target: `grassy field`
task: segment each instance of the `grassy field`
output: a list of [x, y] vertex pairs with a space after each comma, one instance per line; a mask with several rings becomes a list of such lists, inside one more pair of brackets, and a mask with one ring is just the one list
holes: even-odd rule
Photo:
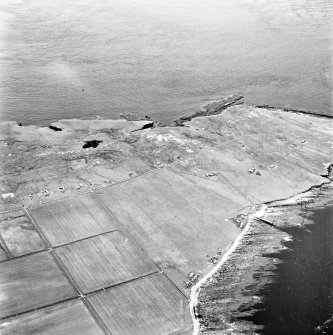
[[185, 298], [165, 276], [161, 274], [155, 274], [147, 277], [87, 296], [89, 301], [101, 317], [111, 334], [116, 335], [162, 335], [171, 334], [186, 328], [191, 327], [191, 325], [186, 323], [188, 321], [188, 315], [187, 302]]
[[30, 210], [32, 216], [47, 238], [52, 246], [55, 246], [68, 243], [91, 236], [114, 230], [117, 226], [114, 220], [106, 212], [99, 203], [95, 200], [92, 194], [78, 196], [77, 198], [72, 197], [64, 200], [47, 204]]
[[15, 259], [0, 264], [0, 290], [1, 294], [0, 313], [0, 318], [17, 314], [55, 303], [76, 296], [75, 292], [54, 261], [51, 255], [47, 252], [43, 252]]
[[27, 254], [45, 249], [45, 246], [42, 241], [34, 225], [28, 216], [23, 209], [20, 209], [15, 211], [0, 213], [0, 228], [1, 236], [5, 245], [8, 254], [5, 258], [15, 257]]
[[208, 268], [208, 261], [207, 254], [212, 255], [220, 249], [227, 248], [231, 241], [237, 236], [240, 231], [232, 221], [226, 221], [230, 214], [246, 206], [249, 202], [228, 185], [221, 185], [197, 178], [184, 177], [169, 170], [163, 169], [140, 177], [128, 182], [104, 189], [100, 197], [110, 210], [146, 251], [149, 255], [184, 292], [188, 291], [182, 282], [192, 270]]
[[124, 235], [118, 231], [113, 232], [63, 246], [55, 249], [57, 255], [58, 255], [72, 277], [84, 293], [86, 293], [146, 275], [150, 273], [158, 271], [154, 264]]
[[41, 309], [12, 318], [4, 324], [0, 324], [0, 331], [1, 335], [46, 335], [44, 334], [51, 335], [67, 334], [74, 335], [103, 335], [104, 333], [98, 326], [93, 318], [84, 305], [80, 300], [74, 300]]

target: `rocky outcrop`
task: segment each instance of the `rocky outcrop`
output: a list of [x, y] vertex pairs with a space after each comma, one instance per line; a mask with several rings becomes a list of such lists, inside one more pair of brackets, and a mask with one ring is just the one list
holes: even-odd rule
[[[333, 205], [333, 182], [328, 183], [321, 186], [313, 188], [309, 191], [286, 200], [273, 202], [265, 208], [261, 218], [252, 218], [248, 224], [248, 230], [232, 254], [200, 288], [199, 300], [195, 308], [195, 317], [200, 321], [200, 333], [213, 335], [222, 333], [228, 335], [262, 333], [263, 327], [250, 321], [256, 313], [263, 309], [263, 298], [260, 293], [265, 292], [274, 281], [274, 276], [281, 261], [279, 256], [281, 252], [288, 252], [287, 244], [293, 240], [291, 233], [297, 230], [310, 232], [307, 228], [314, 224], [311, 219], [311, 211]], [[328, 328], [333, 320], [329, 320], [319, 327], [317, 331], [313, 330], [317, 335]], [[300, 260], [295, 265], [301, 267]], [[306, 207], [307, 212], [303, 211]]]
[[225, 109], [231, 106], [236, 105], [242, 104], [244, 103], [243, 96], [237, 95], [231, 95], [208, 104], [205, 106], [199, 111], [192, 114], [188, 116], [184, 116], [174, 121], [174, 125], [177, 126], [183, 126], [185, 122], [192, 120], [192, 119], [197, 117], [215, 115], [219, 114]]
[[265, 104], [261, 105], [254, 105], [254, 107], [259, 108], [261, 108], [267, 110], [280, 110], [286, 112], [304, 114], [313, 115], [317, 117], [319, 117], [331, 119], [333, 118], [333, 115], [327, 114], [320, 114], [307, 110], [301, 110], [289, 108], [280, 107], [272, 106]]
[[139, 116], [129, 113], [123, 113], [118, 116], [121, 116], [119, 117], [128, 121], [137, 121], [148, 120], [152, 119], [150, 117], [146, 115], [147, 116]]

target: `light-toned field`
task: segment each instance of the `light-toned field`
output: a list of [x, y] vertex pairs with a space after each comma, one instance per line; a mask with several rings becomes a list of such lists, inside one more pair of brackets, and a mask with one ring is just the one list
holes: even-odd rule
[[113, 218], [109, 216], [104, 208], [98, 202], [94, 200], [94, 195], [89, 194], [81, 196], [69, 198], [61, 201], [52, 202], [52, 203], [34, 208], [29, 211], [32, 216], [52, 246], [57, 246], [95, 235], [111, 231], [116, 229], [117, 224]]
[[231, 220], [226, 221], [232, 214], [240, 210], [250, 203], [228, 184], [216, 187], [215, 183], [195, 177], [177, 174], [167, 169], [161, 169], [129, 181], [104, 189], [100, 197], [114, 215], [154, 261], [174, 282], [186, 294], [190, 293], [185, 283], [188, 274], [192, 272], [204, 271], [209, 265], [207, 255], [213, 255], [220, 249], [225, 250], [241, 231]]
[[[332, 119], [245, 106], [228, 107], [219, 115], [193, 118], [182, 127], [152, 127], [151, 121], [100, 120], [62, 120], [55, 124], [61, 131], [31, 126], [22, 128], [13, 122], [0, 123], [0, 334], [48, 334], [187, 335], [191, 333], [192, 323], [187, 302], [193, 285], [214, 267], [242, 230], [248, 214], [255, 213], [263, 202], [291, 197], [312, 187], [327, 182], [328, 167], [332, 162]], [[95, 148], [83, 148], [86, 141], [103, 141]]]
[[155, 265], [144, 255], [142, 251], [131, 242], [127, 236], [118, 231], [113, 232], [63, 246], [55, 249], [55, 251], [73, 279], [84, 293], [86, 293], [132, 280], [158, 271]]
[[160, 274], [155, 274], [147, 277], [93, 294], [88, 296], [89, 301], [103, 320], [111, 334], [118, 335], [126, 334], [131, 335], [152, 335], [159, 334], [163, 335], [172, 334], [191, 328], [186, 299], [164, 275]]

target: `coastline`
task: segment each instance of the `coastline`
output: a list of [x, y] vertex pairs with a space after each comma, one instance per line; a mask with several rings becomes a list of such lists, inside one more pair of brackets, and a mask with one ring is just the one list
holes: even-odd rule
[[[209, 334], [222, 333], [227, 335], [244, 334], [261, 334], [263, 327], [250, 321], [258, 310], [258, 304], [263, 304], [263, 299], [260, 295], [260, 291], [265, 291], [274, 280], [276, 270], [281, 261], [276, 256], [289, 248], [284, 244], [292, 241], [293, 237], [287, 233], [288, 229], [304, 229], [314, 224], [308, 217], [310, 212], [322, 208], [326, 208], [333, 205], [332, 197], [333, 193], [332, 175], [328, 176], [328, 181], [307, 191], [284, 200], [277, 200], [265, 205], [265, 210], [253, 220], [249, 218], [246, 231], [228, 259], [216, 268], [208, 282], [202, 283], [196, 299], [196, 319], [200, 321], [200, 330], [196, 334]], [[329, 324], [330, 320], [319, 326], [317, 332], [331, 329]], [[232, 291], [227, 289], [232, 285]]]
[[189, 305], [193, 322], [193, 335], [198, 335], [201, 331], [201, 323], [197, 314], [196, 310], [200, 301], [199, 297], [200, 295], [200, 291], [212, 278], [219, 270], [228, 260], [242, 242], [243, 239], [246, 235], [251, 227], [252, 220], [264, 214], [266, 207], [264, 204], [258, 212], [249, 216], [247, 221], [241, 232], [234, 241], [231, 246], [212, 270], [208, 273], [193, 286], [191, 290]]
[[[171, 284], [174, 301], [182, 302], [186, 308], [179, 312], [171, 303], [167, 318], [162, 313], [156, 316], [156, 331], [167, 331], [171, 334], [177, 328], [183, 335], [192, 333], [192, 319], [185, 302], [190, 298], [191, 313], [198, 300], [195, 314], [202, 324], [203, 318], [199, 316], [210, 312], [210, 307], [203, 305], [198, 289], [205, 291], [216, 274], [230, 263], [231, 259], [242, 254], [241, 249], [249, 234], [257, 233], [258, 223], [255, 218], [262, 203], [269, 206], [278, 199], [287, 199], [328, 181], [327, 167], [331, 164], [332, 150], [330, 142], [331, 121], [320, 117], [287, 112], [280, 109], [273, 110], [238, 104], [241, 100], [233, 96], [208, 105], [206, 109], [182, 120], [179, 127], [158, 127], [150, 120], [134, 120], [129, 116], [122, 120], [61, 120], [46, 127], [20, 126], [13, 122], [1, 122], [1, 195], [0, 210], [4, 241], [6, 252], [0, 255], [4, 265], [19, 260], [9, 247], [19, 248], [22, 261], [43, 249], [38, 236], [42, 232], [54, 258], [78, 294], [83, 297], [84, 307], [94, 311], [93, 318], [106, 331], [113, 330], [96, 306], [91, 308], [90, 296], [97, 296], [100, 288], [110, 293], [125, 285], [136, 285], [138, 279], [167, 294], [163, 288]], [[57, 254], [57, 249], [114, 236], [113, 230], [123, 235], [142, 251], [142, 267], [120, 279], [110, 278], [102, 271], [96, 281], [104, 278], [100, 284], [88, 283], [92, 288], [84, 291], [75, 270], [77, 260], [69, 265]], [[50, 303], [41, 302], [22, 310], [10, 309], [15, 291], [6, 298], [1, 317], [7, 320], [11, 318], [19, 325], [24, 325], [15, 319], [15, 315], [51, 307]], [[16, 219], [25, 216], [20, 214], [11, 218], [6, 213], [21, 213], [22, 209], [28, 213], [35, 229], [34, 243], [26, 245], [27, 233]], [[95, 260], [101, 266], [111, 258], [111, 245], [100, 253], [106, 253], [104, 260]], [[119, 264], [136, 268], [124, 253]], [[165, 286], [157, 288], [155, 279], [157, 272]], [[186, 321], [183, 325], [176, 324], [177, 317], [176, 312]], [[51, 228], [60, 224], [63, 231], [60, 235]], [[273, 227], [265, 226], [268, 230], [266, 237], [271, 236]], [[89, 245], [83, 258], [92, 252]], [[35, 293], [24, 292], [31, 300]], [[199, 324], [194, 320], [195, 331], [199, 331]], [[69, 219], [75, 226], [75, 231], [68, 225]], [[101, 215], [101, 224], [93, 219]], [[51, 225], [45, 226], [45, 216]], [[141, 327], [148, 327], [144, 319]], [[6, 274], [2, 273], [6, 287]], [[90, 224], [81, 226], [87, 219]]]

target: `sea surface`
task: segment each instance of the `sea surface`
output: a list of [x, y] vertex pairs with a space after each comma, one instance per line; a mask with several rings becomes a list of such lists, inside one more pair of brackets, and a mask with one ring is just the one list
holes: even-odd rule
[[306, 335], [333, 334], [333, 206], [314, 210], [308, 217], [314, 223], [303, 228], [291, 228], [283, 229], [293, 236], [292, 241], [283, 243], [289, 248], [275, 255], [273, 254], [266, 256], [276, 258], [281, 261], [274, 274], [273, 282], [265, 286], [258, 294], [263, 300], [252, 308], [256, 311], [247, 320], [253, 322], [257, 325], [263, 326], [263, 330], [256, 333], [267, 335]]
[[331, 73], [333, 0], [89, 0], [0, 0], [0, 120], [16, 120], [23, 123], [44, 125], [62, 118], [94, 118], [98, 115], [105, 118], [117, 118], [122, 112], [150, 116], [158, 120], [168, 121], [197, 110], [206, 103], [216, 98], [230, 94], [243, 94], [246, 103], [263, 104], [308, 110], [324, 114], [332, 114], [332, 80]]

